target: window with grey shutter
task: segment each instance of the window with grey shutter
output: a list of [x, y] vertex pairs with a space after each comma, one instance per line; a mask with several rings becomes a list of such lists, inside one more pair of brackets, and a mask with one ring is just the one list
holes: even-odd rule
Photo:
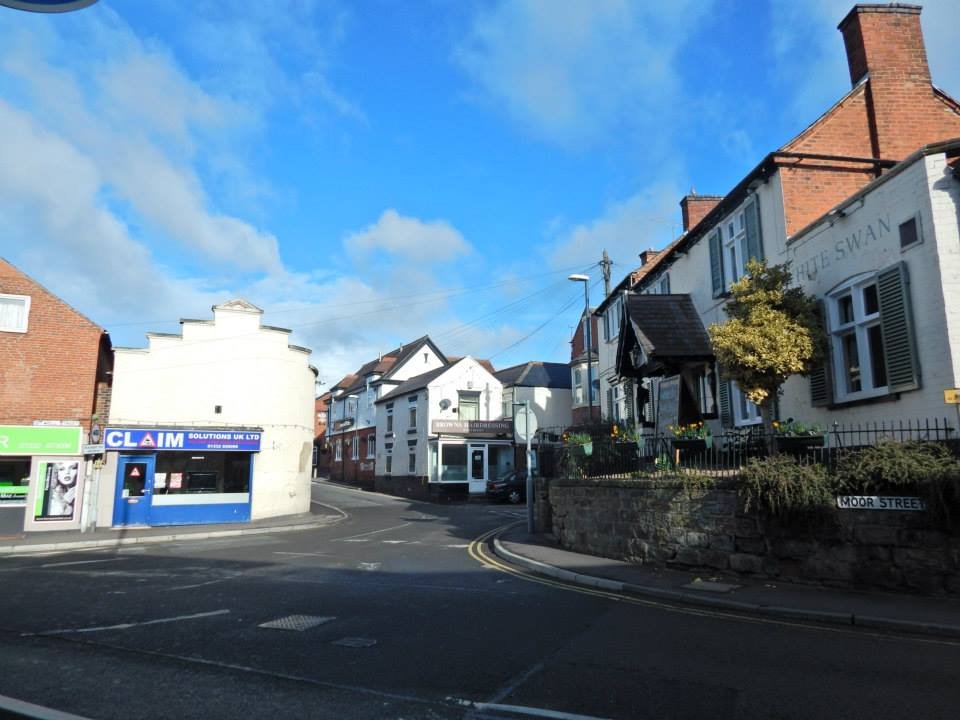
[[755, 197], [744, 209], [744, 221], [746, 233], [747, 255], [748, 259], [753, 258], [763, 262], [764, 257], [761, 228], [759, 212], [759, 204]]
[[892, 392], [899, 392], [920, 388], [920, 371], [915, 342], [906, 263], [902, 262], [878, 273], [877, 282], [881, 327], [888, 388]]
[[606, 417], [609, 419], [613, 417], [613, 392], [612, 388], [608, 388], [606, 392], [607, 409], [607, 413]]
[[721, 425], [725, 428], [730, 428], [734, 425], [731, 402], [731, 390], [730, 381], [722, 378], [718, 382], [718, 400]]
[[718, 229], [709, 237], [710, 260], [713, 294], [714, 297], [720, 297], [724, 292], [725, 286], [721, 231]]
[[634, 407], [634, 383], [630, 380], [626, 380], [623, 384], [623, 391], [625, 399], [625, 419], [631, 424], [633, 424], [635, 420]]
[[[818, 367], [813, 368], [809, 374], [811, 406], [818, 407], [830, 405], [833, 400], [833, 388], [832, 381], [830, 344], [828, 341], [824, 350], [824, 355]], [[827, 328], [826, 323], [825, 307], [823, 301], [818, 301], [818, 310], [821, 320], [821, 325], [826, 333]]]

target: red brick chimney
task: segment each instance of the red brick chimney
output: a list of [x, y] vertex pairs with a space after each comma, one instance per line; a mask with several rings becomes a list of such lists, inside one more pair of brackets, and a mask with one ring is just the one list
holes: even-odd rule
[[697, 195], [691, 188], [691, 192], [680, 200], [680, 205], [682, 213], [683, 231], [686, 232], [697, 225], [723, 198], [721, 196], [703, 195]]
[[641, 266], [645, 266], [659, 255], [661, 251], [656, 250], [652, 249], [643, 250], [639, 255], [641, 263]]
[[854, 85], [868, 76], [868, 112], [874, 156], [886, 159], [902, 159], [921, 146], [956, 134], [956, 117], [934, 94], [920, 23], [921, 6], [894, 3], [890, 4], [857, 4], [837, 26], [843, 34], [851, 80]]

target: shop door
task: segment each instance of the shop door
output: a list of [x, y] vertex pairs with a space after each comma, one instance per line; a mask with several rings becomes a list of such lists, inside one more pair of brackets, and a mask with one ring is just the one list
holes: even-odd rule
[[486, 490], [487, 472], [487, 445], [470, 445], [468, 452], [468, 471], [469, 493], [484, 493]]
[[155, 463], [155, 456], [121, 456], [118, 462], [117, 481], [113, 525], [149, 525], [151, 500]]

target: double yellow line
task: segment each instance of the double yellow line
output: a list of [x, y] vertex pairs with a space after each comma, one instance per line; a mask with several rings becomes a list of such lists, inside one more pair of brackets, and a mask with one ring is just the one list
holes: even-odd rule
[[822, 632], [836, 633], [898, 641], [911, 640], [919, 643], [960, 647], [960, 641], [909, 635], [900, 635], [871, 631], [860, 628], [823, 625], [790, 621], [680, 605], [640, 598], [632, 595], [583, 586], [534, 574], [506, 563], [488, 550], [488, 545], [497, 535], [519, 523], [510, 523], [486, 532], [472, 541], [468, 547], [468, 553], [475, 560], [484, 565], [526, 581], [613, 601], [654, 608], [668, 612], [703, 617], [717, 618], [757, 624], [770, 625]]

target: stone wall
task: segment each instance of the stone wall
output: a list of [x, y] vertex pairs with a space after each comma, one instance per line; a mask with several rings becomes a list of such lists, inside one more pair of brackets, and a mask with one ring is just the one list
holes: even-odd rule
[[931, 594], [960, 593], [960, 535], [932, 527], [926, 513], [854, 510], [837, 510], [813, 520], [782, 523], [742, 509], [733, 482], [719, 483], [707, 489], [687, 488], [679, 480], [551, 480], [548, 491], [554, 535], [564, 547], [576, 551], [640, 563], [721, 570], [771, 578], [844, 587], [865, 587], [902, 590]]

